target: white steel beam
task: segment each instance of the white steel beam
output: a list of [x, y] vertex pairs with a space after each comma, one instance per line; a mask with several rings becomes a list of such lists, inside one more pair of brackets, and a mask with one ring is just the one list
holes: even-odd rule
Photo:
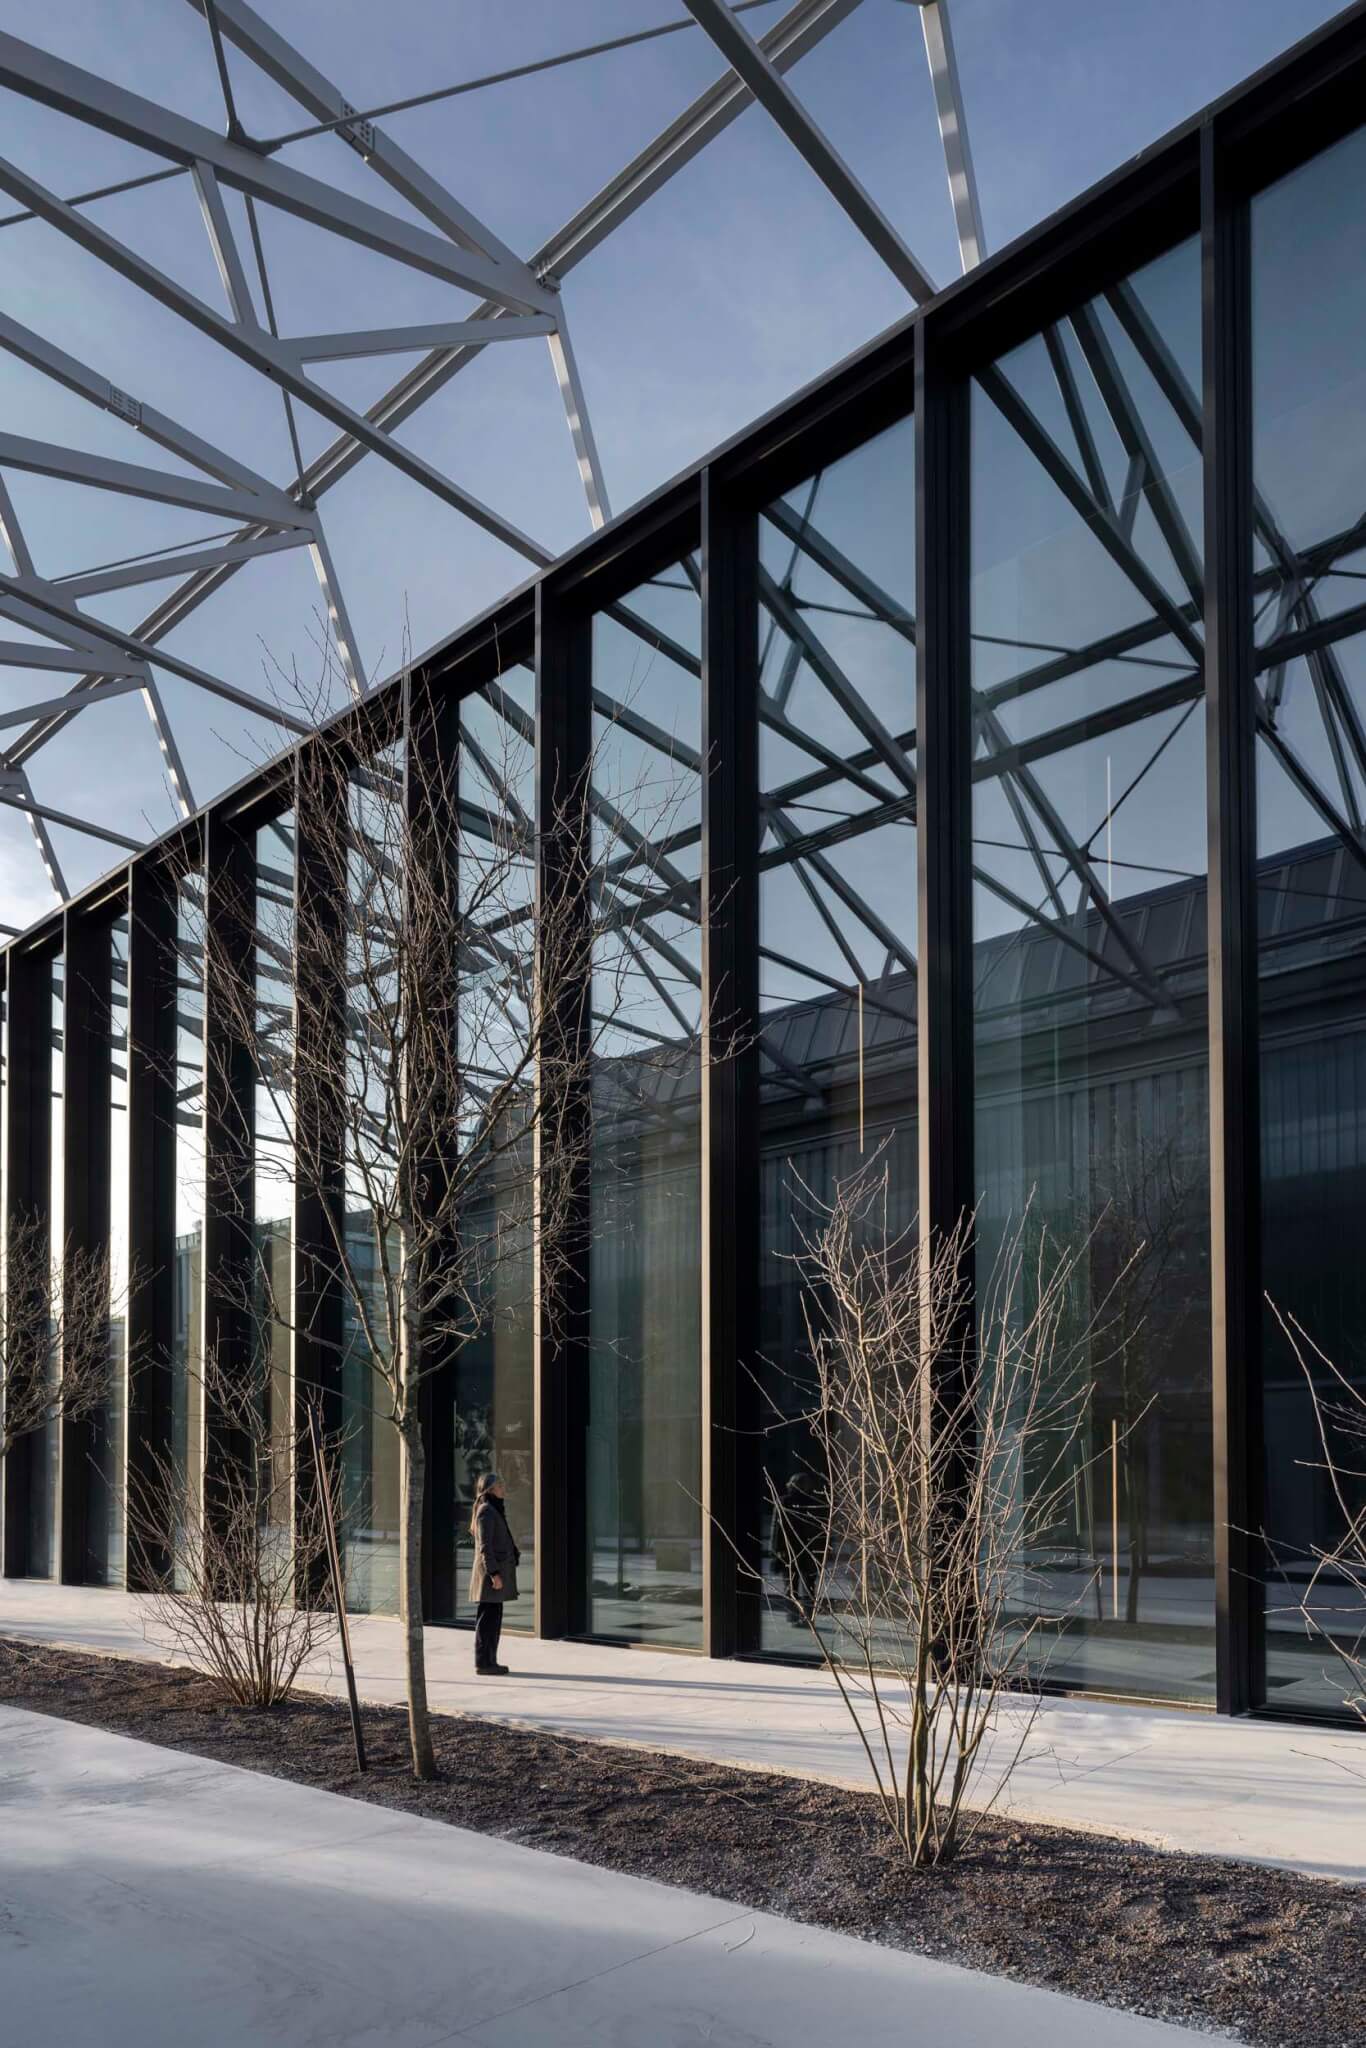
[[0, 433], [0, 466], [122, 494], [158, 501], [226, 520], [262, 520], [278, 526], [309, 525], [309, 518], [288, 495], [270, 486], [260, 494], [246, 492], [234, 487], [183, 476], [8, 433]]
[[412, 452], [306, 376], [272, 337], [258, 330], [247, 330], [220, 314], [7, 160], [0, 159], [0, 187], [108, 266], [332, 422], [537, 566], [548, 565], [552, 554]]
[[232, 541], [200, 549], [183, 550], [53, 579], [49, 587], [68, 599], [77, 601], [107, 591], [170, 579], [221, 566], [240, 566], [257, 557], [312, 544], [316, 521], [300, 513], [301, 525], [290, 530], [265, 533], [258, 538]]
[[[176, 455], [204, 473], [259, 500], [255, 511], [246, 515], [273, 523], [298, 523], [305, 517], [284, 492], [239, 460], [117, 386], [108, 379], [8, 315], [0, 311], [0, 346], [77, 396], [124, 421], [147, 440]], [[280, 520], [273, 520], [272, 511], [280, 512]]]
[[366, 677], [340, 584], [320, 522], [309, 550], [327, 613], [329, 625], [350, 694], [356, 699], [366, 691]]
[[512, 283], [506, 268], [474, 249], [453, 242], [269, 158], [13, 36], [0, 32], [0, 85], [190, 170], [201, 162], [232, 187], [414, 269], [521, 310], [553, 311], [549, 297], [528, 274]]
[[55, 699], [12, 709], [0, 709], [0, 728], [9, 727], [50, 715], [53, 711], [71, 708], [84, 709], [142, 688], [142, 676], [129, 674]]
[[104, 635], [98, 623], [71, 607], [66, 594], [39, 577], [27, 578], [0, 578], [0, 615], [27, 630], [44, 636], [44, 645], [56, 640], [63, 649], [73, 649], [85, 666], [99, 674], [128, 672], [127, 649]]
[[[144, 843], [108, 828], [34, 801], [26, 776], [16, 776], [12, 785], [7, 775], [0, 789], [0, 804], [22, 811], [33, 821], [49, 821], [131, 851], [139, 851]], [[58, 894], [64, 896], [64, 889], [53, 882]]]
[[[82, 674], [89, 669], [92, 657], [90, 649], [22, 642], [0, 641], [0, 667], [18, 667], [34, 671]], [[100, 671], [105, 674], [131, 676], [138, 673], [138, 663], [126, 656], [110, 669]], [[51, 707], [46, 705], [34, 708], [33, 717], [46, 715]]]
[[588, 505], [591, 523], [595, 529], [601, 528], [611, 516], [605, 481], [574, 353], [562, 312], [559, 330], [548, 339], [551, 358], [574, 448], [576, 460]]
[[921, 7], [922, 25], [959, 246], [961, 267], [964, 273], [977, 265], [987, 254], [961, 89], [949, 18], [948, 0], [925, 0]]
[[[168, 671], [252, 713], [301, 735], [313, 730], [309, 723], [293, 716], [277, 705], [264, 702], [162, 649], [153, 649], [137, 637], [106, 623], [88, 620], [53, 594], [53, 586], [42, 586], [40, 595], [34, 585], [0, 575], [0, 612], [19, 602], [53, 620], [44, 630], [59, 632], [64, 627], [97, 635], [122, 657], [131, 655], [141, 662], [155, 662]], [[126, 671], [121, 658], [116, 672]]]
[[278, 345], [303, 362], [341, 359], [459, 347], [471, 341], [479, 343], [555, 335], [557, 321], [546, 315], [509, 315], [496, 321], [453, 321], [363, 331], [282, 337]]
[[735, 72], [812, 169], [865, 240], [912, 297], [920, 302], [934, 294], [933, 282], [869, 194], [794, 95], [780, 73], [723, 0], [683, 0], [686, 7], [729, 62]]
[[[739, 117], [752, 100], [747, 88], [729, 69], [540, 248], [530, 262], [536, 273], [564, 277]], [[393, 432], [482, 352], [482, 342], [434, 352], [409, 370], [367, 411], [366, 419], [377, 432]], [[785, 72], [808, 54], [857, 9], [862, 0], [798, 0], [759, 43], [777, 71]], [[141, 620], [136, 632], [146, 645], [155, 646], [237, 573], [240, 564], [229, 561], [200, 570]], [[312, 502], [343, 480], [366, 455], [369, 445], [345, 430], [307, 467], [298, 487]], [[25, 735], [10, 752], [14, 760], [28, 759], [61, 730], [67, 719], [60, 715]], [[496, 325], [501, 308], [489, 299], [472, 318]], [[260, 527], [236, 536], [245, 543], [261, 537]]]
[[15, 573], [21, 577], [34, 577], [37, 573], [33, 559], [28, 547], [10, 494], [2, 474], [0, 474], [0, 541], [9, 553]]
[[[535, 292], [537, 283], [527, 265], [443, 186], [371, 122], [360, 120], [340, 131], [341, 138], [363, 158], [370, 170], [461, 247], [481, 252], [506, 272], [508, 284]], [[318, 121], [332, 121], [356, 111], [340, 90], [242, 0], [215, 0], [214, 11], [224, 36]], [[204, 0], [188, 0], [197, 13], [205, 14]]]
[[193, 165], [193, 176], [203, 219], [232, 316], [240, 324], [256, 327], [259, 323], [249, 284], [214, 170], [206, 162], [198, 161]]
[[48, 829], [46, 812], [39, 809], [35, 802], [32, 789], [26, 772], [21, 770], [18, 775], [24, 801], [11, 795], [2, 799], [15, 807], [28, 812], [31, 831], [51, 887], [60, 901], [68, 901], [69, 893], [63, 869]]
[[188, 777], [171, 724], [154, 677], [149, 667], [144, 680], [143, 698], [158, 744], [167, 778], [182, 816], [189, 817], [194, 809], [194, 801]]
[[[751, 90], [729, 69], [596, 195], [530, 261], [539, 276], [547, 270], [562, 278], [732, 123], [751, 104]], [[861, 0], [800, 0], [757, 43], [774, 70], [783, 75], [856, 10]]]

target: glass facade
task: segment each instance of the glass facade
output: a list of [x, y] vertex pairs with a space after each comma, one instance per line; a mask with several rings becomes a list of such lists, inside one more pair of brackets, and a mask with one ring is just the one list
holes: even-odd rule
[[[481, 1100], [517, 1081], [519, 1049], [527, 1044], [526, 1003], [534, 954], [535, 850], [534, 674], [519, 665], [464, 701], [460, 715], [458, 771], [461, 810], [459, 895], [468, 949], [457, 1009], [463, 1061]], [[496, 1470], [504, 1482], [506, 1514], [521, 1554], [518, 1570], [519, 1600], [507, 1607], [506, 1626], [529, 1629], [534, 1609], [536, 1565], [534, 1467], [533, 1272], [529, 1163], [524, 1144], [513, 1142], [471, 1208], [468, 1231], [489, 1246], [483, 1316], [472, 1340], [456, 1354], [451, 1419], [453, 1446], [452, 1510], [455, 1545], [455, 1603], [457, 1615], [473, 1614], [467, 1598], [472, 1551], [471, 1517], [477, 1480], [484, 1471]], [[519, 1101], [528, 1076], [517, 1085], [508, 1120], [510, 1140], [526, 1112]]]
[[108, 1032], [109, 1174], [105, 1222], [108, 1234], [111, 1307], [109, 1326], [109, 1397], [90, 1419], [86, 1452], [88, 1458], [85, 1577], [92, 1583], [115, 1586], [124, 1584], [126, 1499], [123, 1480], [127, 1421], [127, 1300], [129, 1269], [128, 1246], [128, 1045], [127, 1014], [128, 920], [122, 916], [108, 928], [107, 982], [98, 1005], [100, 1027]]
[[[293, 1057], [295, 836], [292, 810], [259, 827], [254, 836], [254, 975], [257, 1043], [263, 1055], [257, 1062], [252, 1111], [253, 1157], [252, 1273], [256, 1365], [274, 1459], [290, 1462], [293, 1441], [292, 1410], [291, 1308], [293, 1281], [293, 1216], [295, 1187], [292, 1094], [294, 1067]], [[287, 1515], [288, 1490], [273, 1482], [267, 1494], [273, 1519]]]
[[[803, 1498], [815, 1489], [814, 1448], [798, 1418], [808, 1405], [800, 1251], [822, 1202], [861, 1173], [887, 1174], [889, 1229], [912, 1225], [917, 1204], [914, 425], [907, 419], [771, 504], [761, 518], [759, 639], [761, 1240], [759, 1375], [765, 1468], [760, 1648], [779, 1655], [816, 1655], [803, 1615], [809, 1608], [799, 1542], [788, 1556], [774, 1536], [769, 1487], [781, 1496], [794, 1531], [801, 1531]], [[840, 1601], [844, 1566], [837, 1562], [825, 1590], [826, 1604]]]
[[[1301, 69], [1211, 113], [1201, 177], [1191, 132], [1140, 158], [1063, 223], [1049, 223], [543, 575], [419, 665], [458, 768], [455, 1011], [464, 1075], [489, 1092], [508, 1079], [538, 1001], [590, 1016], [589, 1232], [559, 1271], [536, 1252], [532, 1167], [511, 1147], [470, 1195], [461, 1235], [497, 1246], [471, 1341], [430, 1362], [430, 1619], [467, 1620], [468, 1516], [479, 1474], [498, 1468], [523, 1561], [516, 1624], [725, 1655], [811, 1656], [801, 1568], [754, 1502], [772, 1486], [799, 1527], [811, 1468], [802, 1233], [841, 1181], [886, 1174], [888, 1231], [930, 1240], [974, 1214], [975, 1329], [1004, 1250], [1047, 1246], [1070, 1262], [1066, 1352], [1049, 1389], [1077, 1397], [1061, 1466], [1010, 1450], [1012, 1615], [1050, 1685], [1200, 1705], [1341, 1714], [1366, 1615], [1331, 1553], [1362, 1508], [1359, 1443], [1315, 1402], [1366, 1403], [1366, 1292], [1351, 1254], [1366, 1198], [1366, 134], [1344, 132], [1349, 104]], [[204, 1144], [203, 876], [178, 881], [174, 1188], [130, 1189], [126, 973], [157, 975], [119, 922], [110, 933], [109, 1231], [121, 1287], [131, 1204], [143, 1242], [173, 1241], [170, 1441], [188, 1516], [199, 1512]], [[288, 813], [256, 834], [256, 940], [239, 969], [278, 1038], [274, 1072], [257, 1076], [252, 1223], [264, 1298], [292, 1289], [296, 1160], [271, 1097], [290, 1082], [295, 847]], [[10, 952], [5, 1124], [8, 1189], [63, 1229], [63, 927], [55, 916]], [[399, 1444], [353, 1301], [341, 1313], [344, 1549], [352, 1605], [398, 1609]], [[352, 872], [331, 878], [347, 953], [346, 1057], [359, 1063], [387, 989], [361, 986], [356, 932], [376, 913], [375, 859], [411, 793], [395, 681], [372, 693], [348, 774]], [[554, 746], [587, 751], [592, 961], [566, 992], [538, 982], [537, 883], [553, 891], [567, 840], [536, 808], [561, 782]], [[57, 1431], [30, 1443], [6, 1509], [4, 1569], [55, 1574], [64, 1479]], [[385, 1135], [361, 1113], [346, 1139], [345, 1223], [365, 1305], [387, 1329], [376, 1199]], [[92, 1508], [84, 1578], [114, 1583], [122, 1541], [115, 1511]], [[117, 1400], [96, 1433], [97, 1498], [113, 1502], [127, 1431]], [[822, 1582], [827, 1622], [860, 1598], [858, 1560], [838, 1556]], [[262, 1321], [274, 1410], [289, 1414], [290, 1347]], [[233, 797], [232, 826], [272, 801], [266, 780]], [[1366, 23], [1333, 29], [1366, 78]], [[116, 916], [111, 882], [64, 919]], [[754, 1204], [728, 1242], [727, 1190]], [[514, 853], [495, 901], [482, 885], [505, 849]], [[1020, 1279], [1007, 1337], [1035, 1305]], [[116, 1387], [132, 1335], [112, 1327]]]
[[[359, 1612], [398, 1613], [399, 1603], [399, 1438], [390, 1418], [391, 1403], [385, 1379], [373, 1368], [371, 1347], [363, 1332], [355, 1296], [365, 1302], [367, 1323], [381, 1344], [387, 1340], [387, 1306], [382, 1276], [380, 1233], [368, 1189], [374, 1175], [387, 1173], [387, 1153], [379, 1126], [364, 1134], [348, 1119], [344, 1181], [348, 1271], [356, 1288], [343, 1287], [342, 1320], [343, 1544], [348, 1603]], [[383, 813], [402, 800], [403, 755], [401, 745], [382, 752], [350, 778], [349, 800], [358, 849], [368, 841], [370, 852], [352, 852], [346, 921], [348, 990], [347, 1013], [348, 1059], [362, 1076], [371, 1070], [363, 1040], [363, 1013], [355, 983], [374, 954], [359, 940], [359, 920], [375, 902], [369, 882], [377, 848], [392, 843], [392, 830]]]
[[[1360, 1440], [1341, 1428], [1335, 1413], [1366, 1397], [1366, 1278], [1347, 1249], [1366, 1213], [1366, 648], [1361, 602], [1366, 591], [1366, 367], [1359, 344], [1366, 307], [1366, 133], [1357, 133], [1261, 194], [1251, 204], [1255, 631], [1257, 744], [1256, 829], [1260, 1037], [1262, 1282], [1268, 1302], [1262, 1334], [1267, 1703], [1315, 1710], [1340, 1706], [1350, 1682], [1329, 1641], [1358, 1642], [1366, 1620], [1341, 1573], [1322, 1562], [1344, 1533], [1344, 1517], [1366, 1509]], [[1346, 1483], [1336, 1499], [1313, 1396], [1320, 1396], [1328, 1448]], [[1307, 1636], [1301, 1605], [1309, 1598], [1320, 1632]]]
[[180, 877], [176, 905], [174, 1255], [172, 1282], [171, 1417], [170, 1462], [185, 1515], [198, 1513], [204, 1454], [204, 1414], [202, 1368], [202, 1296], [205, 1190], [204, 1107], [204, 891], [202, 871], [192, 871]]
[[[49, 964], [46, 1008], [49, 1020], [50, 1073], [48, 1123], [48, 1185], [43, 1191], [48, 1234], [51, 1280], [54, 1291], [60, 1287], [60, 1263], [65, 1239], [63, 1149], [64, 1117], [64, 1018], [65, 960], [59, 952]], [[60, 1542], [59, 1527], [61, 1428], [57, 1417], [49, 1415], [28, 1443], [28, 1573], [35, 1578], [52, 1578], [58, 1574]], [[60, 1373], [60, 1356], [52, 1357], [51, 1371]]]
[[975, 1108], [979, 1288], [985, 1301], [997, 1263], [1018, 1233], [1037, 1233], [1074, 1261], [1075, 1314], [1085, 1334], [1080, 1423], [1064, 1454], [1073, 1468], [1059, 1495], [1052, 1451], [1018, 1483], [1051, 1490], [1047, 1516], [1027, 1512], [1033, 1553], [1021, 1558], [1020, 1598], [1029, 1618], [1047, 1617], [1033, 1642], [1052, 1682], [1187, 1699], [1211, 1698], [1215, 1684], [1209, 1262], [1208, 1085], [1200, 450], [1160, 382], [1158, 365], [1196, 392], [1200, 373], [1200, 251], [1189, 241], [993, 365], [973, 385], [971, 655]]
[[636, 589], [593, 623], [592, 833], [605, 899], [598, 916], [593, 965], [594, 1118], [591, 1168], [590, 1367], [587, 1466], [589, 1626], [592, 1633], [694, 1648], [701, 1640], [700, 1152], [698, 1034], [700, 1030], [701, 612], [696, 563], [690, 556]]

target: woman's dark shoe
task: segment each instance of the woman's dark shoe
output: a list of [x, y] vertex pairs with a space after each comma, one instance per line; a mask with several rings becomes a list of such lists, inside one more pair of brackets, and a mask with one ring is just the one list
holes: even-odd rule
[[499, 1664], [476, 1666], [476, 1675], [491, 1675], [504, 1676], [509, 1675], [509, 1667]]

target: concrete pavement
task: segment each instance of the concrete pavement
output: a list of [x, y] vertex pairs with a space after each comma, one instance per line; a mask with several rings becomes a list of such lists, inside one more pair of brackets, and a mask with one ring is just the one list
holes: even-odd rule
[[[1049, 1700], [1032, 1730], [1003, 1808], [1016, 1816], [1130, 1836], [1164, 1847], [1272, 1863], [1304, 1873], [1366, 1883], [1366, 1734], [1285, 1723], [1218, 1719], [1206, 1713], [1087, 1700]], [[469, 1631], [433, 1629], [427, 1631], [429, 1693], [436, 1711], [476, 1714], [573, 1735], [863, 1787], [868, 1783], [858, 1741], [832, 1684], [820, 1671], [504, 1635], [508, 1680], [474, 1679]], [[123, 1593], [27, 1581], [0, 1581], [0, 1631], [33, 1640], [165, 1661], [163, 1652], [146, 1641], [139, 1602]], [[380, 1704], [402, 1701], [399, 1624], [383, 1617], [355, 1617], [352, 1628], [361, 1697]], [[338, 1658], [317, 1662], [304, 1682], [339, 1696], [345, 1688]], [[1018, 1739], [1018, 1724], [1007, 1708], [998, 1734], [1002, 1746]]]
[[766, 1916], [717, 1901], [72, 1724], [0, 1706], [0, 2048], [433, 2048], [453, 2040], [529, 2048], [828, 2048], [832, 2040], [856, 2040], [861, 2048], [975, 2048], [1006, 2039], [1016, 2048], [1159, 2048], [1209, 2037]]

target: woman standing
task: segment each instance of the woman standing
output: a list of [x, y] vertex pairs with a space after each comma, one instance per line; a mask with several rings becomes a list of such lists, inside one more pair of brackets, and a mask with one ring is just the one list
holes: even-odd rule
[[497, 1656], [505, 1603], [518, 1597], [516, 1569], [521, 1557], [506, 1521], [504, 1483], [496, 1472], [485, 1472], [478, 1481], [471, 1521], [475, 1547], [469, 1597], [478, 1606], [474, 1639], [476, 1675], [506, 1675], [509, 1668], [498, 1663]]

